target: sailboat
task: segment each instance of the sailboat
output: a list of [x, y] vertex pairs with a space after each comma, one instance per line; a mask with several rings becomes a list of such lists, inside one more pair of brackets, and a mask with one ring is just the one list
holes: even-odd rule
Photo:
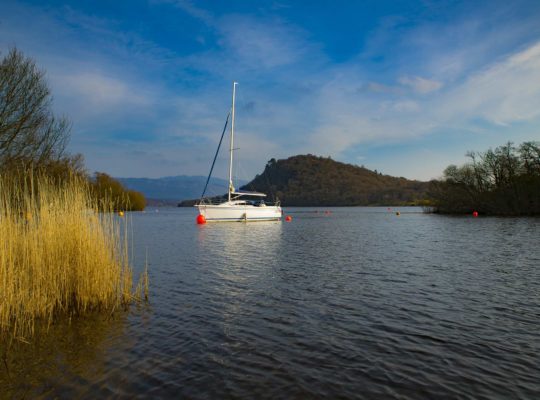
[[282, 210], [278, 200], [273, 204], [267, 204], [264, 200], [266, 194], [258, 192], [249, 192], [236, 190], [233, 184], [233, 165], [234, 143], [235, 107], [235, 99], [237, 82], [233, 82], [230, 132], [229, 163], [229, 181], [227, 198], [222, 201], [217, 203], [204, 197], [223, 138], [227, 127], [228, 117], [217, 149], [203, 193], [200, 200], [195, 206], [198, 208], [199, 214], [197, 218], [198, 223], [226, 221], [248, 222], [249, 221], [264, 221], [281, 220], [282, 214]]

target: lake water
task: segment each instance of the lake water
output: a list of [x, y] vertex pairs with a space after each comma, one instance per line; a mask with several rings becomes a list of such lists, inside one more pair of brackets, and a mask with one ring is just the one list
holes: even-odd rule
[[140, 268], [148, 258], [151, 291], [149, 304], [111, 318], [96, 315], [85, 320], [56, 324], [38, 343], [19, 346], [7, 369], [0, 365], [0, 398], [182, 398], [205, 399], [242, 398], [397, 398], [401, 399], [466, 398], [483, 399], [506, 398], [540, 399], [540, 219], [450, 217], [424, 214], [418, 208], [400, 208], [401, 216], [386, 208], [332, 208], [328, 214], [310, 209], [286, 209], [293, 222], [195, 224], [195, 209], [162, 208], [132, 215], [135, 265]]

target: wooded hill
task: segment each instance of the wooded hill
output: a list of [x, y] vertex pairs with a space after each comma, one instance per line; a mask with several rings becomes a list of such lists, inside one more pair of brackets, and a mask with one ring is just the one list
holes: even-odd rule
[[252, 190], [266, 193], [269, 199], [278, 198], [284, 206], [352, 206], [385, 205], [391, 206], [423, 204], [428, 186], [427, 182], [414, 181], [382, 174], [365, 168], [332, 160], [331, 158], [320, 157], [309, 154], [293, 156], [287, 159], [279, 160], [271, 159], [267, 164], [262, 174], [258, 175], [249, 183], [240, 189], [245, 190]]

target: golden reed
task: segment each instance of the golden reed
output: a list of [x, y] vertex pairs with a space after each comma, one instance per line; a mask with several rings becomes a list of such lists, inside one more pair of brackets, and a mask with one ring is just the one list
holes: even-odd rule
[[84, 178], [72, 177], [59, 184], [44, 176], [22, 180], [0, 174], [0, 337], [6, 335], [23, 340], [33, 334], [37, 321], [43, 321], [49, 326], [57, 315], [77, 315], [96, 310], [111, 312], [147, 296], [148, 277], [145, 271], [137, 288], [133, 290], [133, 272], [128, 259], [128, 245], [126, 221], [115, 216], [113, 212], [97, 212], [103, 209], [103, 200], [92, 198], [88, 183]]

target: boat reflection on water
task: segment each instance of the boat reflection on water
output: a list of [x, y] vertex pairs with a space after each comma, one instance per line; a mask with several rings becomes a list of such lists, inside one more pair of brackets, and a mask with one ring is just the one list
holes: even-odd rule
[[[282, 240], [283, 224], [278, 221], [262, 221], [253, 223], [222, 223], [200, 226], [198, 230], [198, 253], [208, 261], [205, 265], [219, 275], [220, 279], [242, 281], [249, 280], [268, 269], [272, 265], [271, 260], [277, 258]], [[211, 260], [220, 260], [217, 264]], [[246, 275], [246, 269], [251, 270]]]
[[282, 244], [283, 223], [274, 221], [263, 221], [252, 223], [223, 223], [201, 226], [198, 235], [198, 253], [205, 258], [204, 267], [207, 273], [213, 276], [217, 291], [228, 298], [245, 296], [258, 288], [262, 280], [268, 279], [268, 275], [275, 272], [273, 267], [278, 257]]
[[[280, 222], [265, 221], [249, 223], [223, 223], [201, 226], [198, 233], [198, 254], [205, 259], [200, 261], [201, 275], [204, 274], [208, 308], [204, 309], [207, 315], [212, 315], [212, 329], [215, 345], [208, 354], [209, 362], [228, 367], [235, 354], [248, 351], [261, 333], [261, 320], [266, 314], [266, 309], [276, 304], [275, 292], [271, 283], [278, 279], [283, 243], [284, 225]], [[256, 362], [246, 354], [239, 363], [247, 363]]]

